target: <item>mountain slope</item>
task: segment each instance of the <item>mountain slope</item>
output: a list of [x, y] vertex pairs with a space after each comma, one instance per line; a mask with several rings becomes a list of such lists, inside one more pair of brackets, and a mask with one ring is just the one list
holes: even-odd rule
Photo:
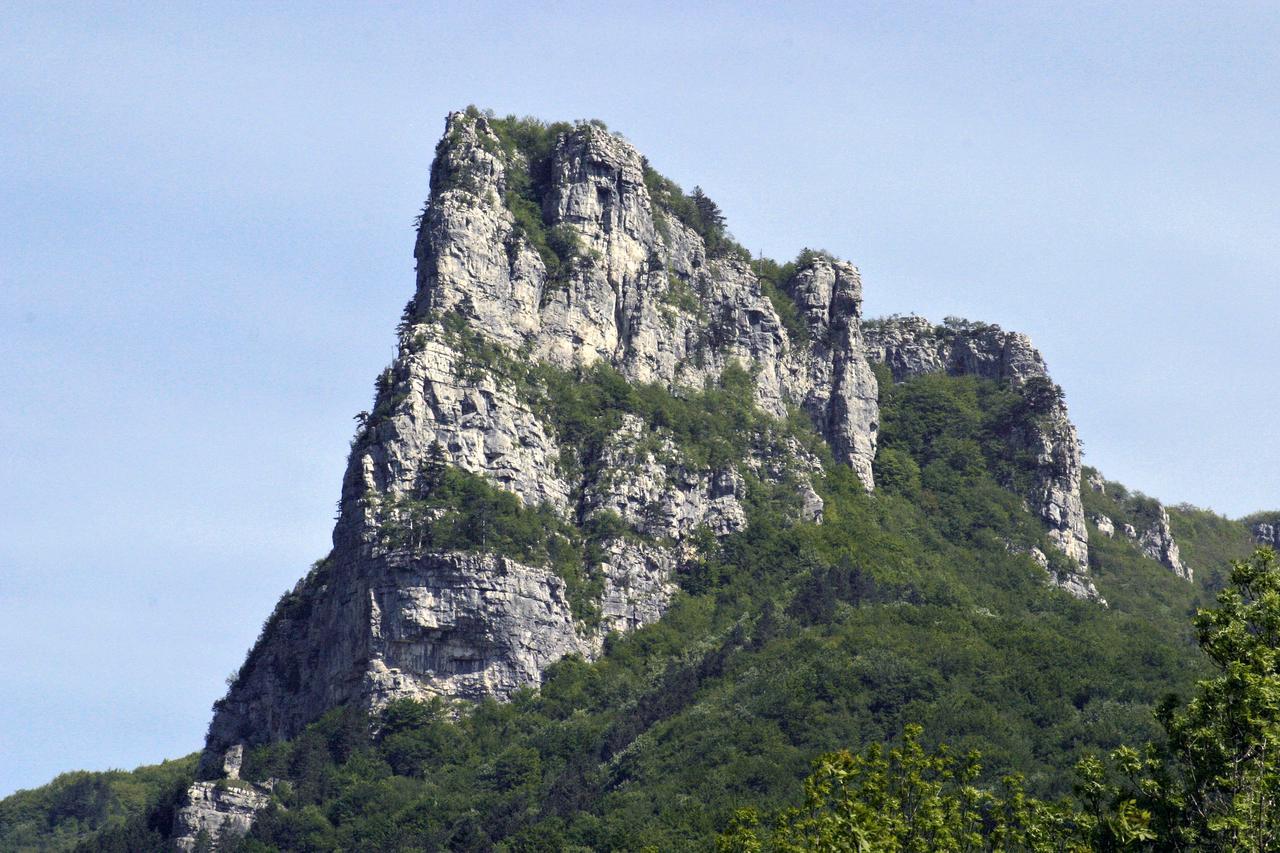
[[[750, 506], [750, 524], [690, 570], [662, 621], [610, 642], [597, 663], [568, 659], [551, 667], [539, 692], [518, 692], [509, 704], [481, 703], [454, 720], [447, 705], [391, 704], [374, 735], [361, 711], [334, 711], [294, 740], [249, 751], [241, 774], [250, 779], [289, 778], [292, 787], [277, 797], [288, 810], [268, 812], [253, 828], [249, 841], [289, 849], [421, 847], [547, 849], [705, 848], [738, 805], [773, 805], [790, 796], [817, 752], [895, 738], [906, 722], [924, 721], [929, 737], [983, 750], [992, 779], [1013, 768], [1025, 772], [1037, 793], [1061, 792], [1076, 755], [1141, 740], [1156, 733], [1150, 705], [1168, 689], [1184, 691], [1202, 669], [1185, 619], [1199, 592], [1138, 551], [1097, 581], [1111, 608], [1079, 602], [1045, 585], [1042, 569], [1025, 554], [1010, 553], [1004, 539], [1040, 525], [982, 466], [910, 454], [913, 435], [895, 427], [894, 447], [925, 472], [920, 483], [903, 477], [869, 498], [843, 468], [834, 467], [819, 485], [828, 510], [822, 525], [789, 523], [775, 493]], [[973, 380], [926, 376], [927, 392], [959, 405], [998, 388]]]

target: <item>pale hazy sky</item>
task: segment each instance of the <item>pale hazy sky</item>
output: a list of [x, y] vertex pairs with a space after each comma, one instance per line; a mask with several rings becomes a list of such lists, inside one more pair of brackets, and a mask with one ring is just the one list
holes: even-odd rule
[[1274, 4], [653, 4], [292, 4], [66, 4], [9, 2], [0, 13], [0, 483], [0, 795], [74, 768], [130, 767], [198, 749], [210, 710], [276, 599], [326, 550], [354, 413], [369, 406], [375, 373], [393, 356], [394, 326], [413, 286], [412, 222], [427, 192], [429, 162], [447, 111], [470, 104], [551, 119], [599, 117], [633, 141], [662, 172], [717, 199], [744, 245], [784, 259], [805, 246], [824, 247], [862, 267], [868, 313], [959, 314], [1031, 333], [1066, 392], [1090, 465], [1168, 502], [1190, 501], [1233, 515], [1280, 506], [1280, 384], [1277, 380], [1280, 138], [1280, 14]]

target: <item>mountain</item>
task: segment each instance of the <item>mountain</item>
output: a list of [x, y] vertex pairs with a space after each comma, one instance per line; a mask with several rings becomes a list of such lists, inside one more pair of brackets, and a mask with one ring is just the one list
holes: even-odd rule
[[[1088, 576], [1078, 440], [1041, 359], [1025, 337], [978, 324], [934, 327], [915, 318], [861, 328], [861, 282], [855, 267], [811, 251], [768, 290], [742, 252], [706, 243], [726, 239], [625, 141], [592, 124], [549, 129], [464, 112], [450, 115], [432, 174], [432, 192], [418, 233], [418, 287], [400, 326], [400, 354], [383, 375], [350, 455], [332, 553], [282, 602], [214, 716], [203, 767], [213, 773], [226, 749], [293, 736], [331, 707], [355, 701], [374, 710], [397, 698], [507, 698], [567, 653], [596, 658], [609, 631], [627, 632], [657, 620], [668, 606], [679, 566], [695, 532], [736, 533], [747, 523], [743, 502], [750, 486], [783, 488], [800, 496], [804, 517], [820, 519], [822, 503], [812, 484], [827, 451], [871, 489], [880, 415], [872, 362], [887, 363], [899, 379], [935, 372], [978, 376], [1041, 395], [1036, 411], [1008, 425], [1012, 451], [1033, 457], [1023, 494], [1048, 524], [1049, 539], [1071, 559], [1053, 578], [1076, 595], [1098, 597]], [[564, 558], [538, 553], [546, 544], [487, 549], [481, 519], [467, 519], [444, 535], [434, 532], [436, 495], [445, 469], [477, 491], [495, 486], [518, 497], [518, 511], [544, 514]], [[680, 411], [710, 388], [741, 410], [740, 424], [703, 425]], [[641, 387], [643, 399], [603, 405], [632, 391]], [[820, 454], [808, 440], [815, 431], [826, 442]], [[592, 399], [576, 400], [586, 382]], [[722, 442], [706, 441], [708, 425]]]
[[331, 550], [280, 600], [214, 714], [204, 749], [182, 797], [157, 783], [147, 801], [104, 805], [67, 826], [51, 792], [24, 792], [0, 803], [0, 843], [37, 847], [83, 842], [87, 849], [197, 848], [434, 849], [667, 849], [708, 847], [736, 805], [785, 803], [817, 752], [896, 738], [906, 723], [925, 722], [927, 736], [982, 749], [995, 775], [1019, 770], [1036, 792], [1061, 793], [1074, 758], [1154, 734], [1153, 704], [1205, 671], [1186, 619], [1223, 582], [1223, 566], [1274, 530], [1262, 517], [1245, 524], [1190, 507], [1165, 507], [1086, 468], [1064, 397], [1028, 336], [964, 319], [862, 318], [862, 279], [853, 264], [810, 249], [788, 264], [751, 256], [728, 235], [720, 208], [697, 188], [688, 195], [604, 125], [495, 117], [472, 108], [450, 115], [436, 154], [416, 242], [417, 284], [398, 328], [398, 357], [377, 379], [372, 409], [357, 418]]

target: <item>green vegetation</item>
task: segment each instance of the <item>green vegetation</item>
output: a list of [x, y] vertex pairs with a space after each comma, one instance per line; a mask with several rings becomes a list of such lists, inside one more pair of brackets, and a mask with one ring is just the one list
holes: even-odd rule
[[397, 376], [395, 368], [390, 366], [380, 373], [375, 383], [375, 391], [374, 395], [375, 407], [373, 411], [368, 417], [367, 422], [375, 424], [391, 415], [395, 410], [407, 397], [407, 391], [405, 387], [404, 378]]
[[1173, 533], [1179, 544], [1182, 558], [1196, 573], [1198, 582], [1210, 593], [1215, 593], [1225, 587], [1227, 580], [1227, 569], [1231, 561], [1246, 558], [1255, 548], [1249, 525], [1245, 522], [1232, 520], [1211, 511], [1185, 504], [1167, 508]]
[[843, 751], [820, 756], [805, 782], [803, 804], [782, 810], [763, 821], [757, 809], [748, 806], [735, 814], [728, 831], [717, 840], [720, 853], [759, 853], [763, 851], [884, 851], [1059, 850], [1089, 849], [1072, 844], [1069, 839], [1084, 827], [1070, 808], [1057, 808], [1026, 796], [1020, 777], [1007, 775], [996, 789], [975, 785], [981, 774], [980, 756], [975, 750], [958, 759], [945, 745], [929, 752], [921, 745], [921, 726], [907, 726], [901, 747], [889, 749], [873, 743], [861, 755]]
[[1165, 736], [1138, 749], [1125, 745], [1111, 752], [1108, 762], [1089, 755], [1076, 764], [1074, 796], [1052, 805], [1027, 797], [1020, 776], [1006, 776], [998, 790], [980, 787], [979, 753], [971, 752], [959, 763], [944, 746], [930, 754], [920, 745], [920, 727], [907, 727], [902, 748], [886, 752], [877, 743], [858, 756], [842, 751], [821, 757], [805, 784], [803, 804], [779, 811], [762, 824], [756, 808], [741, 809], [718, 844], [721, 851], [873, 850], [902, 851], [1024, 850], [1029, 851], [1145, 850], [1270, 851], [1280, 845], [1280, 764], [1274, 756], [1280, 737], [1280, 572], [1273, 550], [1260, 548], [1250, 559], [1234, 562], [1230, 588], [1218, 595], [1218, 607], [1201, 612], [1195, 620], [1199, 643], [1217, 668], [1216, 676], [1198, 682], [1193, 699], [1181, 710], [1172, 696], [1157, 711]]
[[[1277, 597], [1262, 575], [1241, 576], [1248, 590], [1228, 619], [1189, 630], [1188, 617], [1204, 594], [1138, 554], [1129, 543], [1094, 535], [1096, 582], [1112, 608], [1080, 602], [1047, 585], [1043, 570], [1008, 544], [1047, 546], [1043, 527], [1018, 497], [1031, 461], [1011, 439], [1043, 413], [1050, 387], [1014, 390], [974, 378], [923, 377], [897, 386], [884, 382], [877, 494], [867, 496], [848, 467], [835, 465], [804, 415], [777, 421], [753, 408], [751, 373], [734, 364], [710, 387], [676, 396], [657, 386], [631, 384], [603, 363], [566, 372], [514, 356], [444, 318], [469, 370], [481, 364], [525, 399], [571, 450], [563, 464], [583, 471], [602, 463], [602, 451], [629, 414], [638, 419], [647, 449], [679, 448], [670, 461], [703, 470], [740, 465], [746, 450], [799, 441], [826, 461], [816, 486], [826, 505], [822, 524], [797, 521], [795, 489], [747, 476], [747, 529], [717, 541], [705, 533], [677, 578], [681, 589], [662, 621], [625, 636], [610, 635], [599, 661], [566, 658], [550, 668], [540, 689], [522, 691], [506, 704], [394, 703], [374, 722], [353, 709], [336, 709], [292, 740], [249, 751], [243, 772], [247, 780], [287, 779], [240, 850], [421, 849], [506, 850], [714, 849], [786, 849], [787, 833], [821, 832], [827, 817], [861, 827], [876, 844], [899, 838], [905, 850], [979, 834], [974, 850], [1006, 831], [1005, 849], [1036, 849], [1028, 832], [1049, 822], [1115, 850], [1173, 826], [1165, 803], [1199, 797], [1220, 815], [1248, 810], [1216, 789], [1209, 791], [1123, 747], [1151, 742], [1188, 752], [1205, 746], [1198, 733], [1254, 724], [1205, 709], [1180, 718], [1159, 702], [1171, 690], [1185, 694], [1222, 662], [1237, 623], [1266, 627], [1260, 603]], [[501, 551], [578, 579], [578, 608], [594, 600], [591, 543], [627, 533], [616, 516], [564, 520], [437, 461], [415, 493], [383, 508], [391, 546]], [[161, 849], [173, 803], [151, 788], [147, 803], [93, 836], [84, 849]], [[1270, 670], [1240, 679], [1229, 660], [1216, 695], [1238, 695], [1255, 718], [1268, 709]], [[1211, 553], [1230, 538], [1201, 518], [1183, 545]], [[1238, 745], [1197, 759], [1222, 769], [1239, 754]], [[1194, 830], [1206, 838], [1227, 830], [1216, 816]], [[1245, 775], [1267, 792], [1271, 782], [1257, 762]], [[272, 618], [290, 618], [302, 603], [286, 598]], [[1165, 787], [1122, 781], [1124, 767]], [[806, 790], [799, 785], [818, 755], [824, 758]], [[29, 814], [48, 814], [47, 798]], [[955, 758], [974, 750], [984, 761]]]
[[165, 820], [190, 783], [198, 756], [194, 754], [184, 758], [138, 768], [134, 771], [78, 772], [65, 773], [39, 789], [20, 791], [0, 801], [0, 850], [70, 850], [96, 833], [110, 831], [126, 839], [130, 836], [129, 825], [142, 829], [148, 838], [156, 834], [148, 826], [149, 818], [157, 831], [167, 834], [169, 826]]
[[[892, 384], [882, 367], [879, 372], [882, 405], [880, 447], [891, 452], [885, 457], [882, 449], [879, 467], [888, 467], [888, 481], [892, 489], [905, 477], [909, 495], [917, 475], [923, 490], [920, 497], [927, 507], [945, 510], [942, 522], [955, 536], [971, 535], [989, 522], [983, 517], [1002, 504], [1001, 515], [1007, 519], [1019, 514], [1009, 499], [1032, 491], [1036, 453], [1016, 438], [1044, 414], [1042, 392], [1030, 383], [1020, 392], [997, 383], [972, 377], [923, 376], [903, 384]], [[973, 504], [961, 483], [969, 489], [981, 489], [990, 493], [989, 499]], [[1019, 525], [1023, 534], [1038, 540], [1042, 531], [1031, 529], [1024, 520]]]

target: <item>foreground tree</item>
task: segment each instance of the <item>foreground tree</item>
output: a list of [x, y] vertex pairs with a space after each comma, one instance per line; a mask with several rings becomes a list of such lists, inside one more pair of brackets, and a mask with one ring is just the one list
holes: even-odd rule
[[1026, 796], [1020, 776], [1006, 776], [997, 790], [985, 790], [974, 785], [981, 770], [976, 752], [959, 759], [944, 745], [931, 753], [920, 744], [921, 726], [907, 726], [901, 747], [888, 750], [876, 743], [859, 755], [841, 751], [820, 757], [805, 784], [804, 803], [762, 821], [755, 809], [741, 809], [719, 842], [720, 853], [827, 851], [831, 853], [867, 853], [883, 851], [981, 851], [994, 850], [1085, 851], [1092, 824], [1087, 816], [1065, 806], [1046, 803]]
[[1218, 607], [1198, 614], [1195, 622], [1201, 647], [1221, 671], [1218, 676], [1198, 683], [1195, 695], [1184, 709], [1177, 710], [1168, 702], [1159, 711], [1169, 739], [1164, 754], [1146, 764], [1154, 769], [1140, 785], [1164, 820], [1163, 833], [1176, 846], [1196, 846], [1213, 850], [1268, 851], [1280, 848], [1280, 570], [1275, 551], [1263, 547], [1248, 560], [1234, 562], [1229, 587], [1218, 594]]

